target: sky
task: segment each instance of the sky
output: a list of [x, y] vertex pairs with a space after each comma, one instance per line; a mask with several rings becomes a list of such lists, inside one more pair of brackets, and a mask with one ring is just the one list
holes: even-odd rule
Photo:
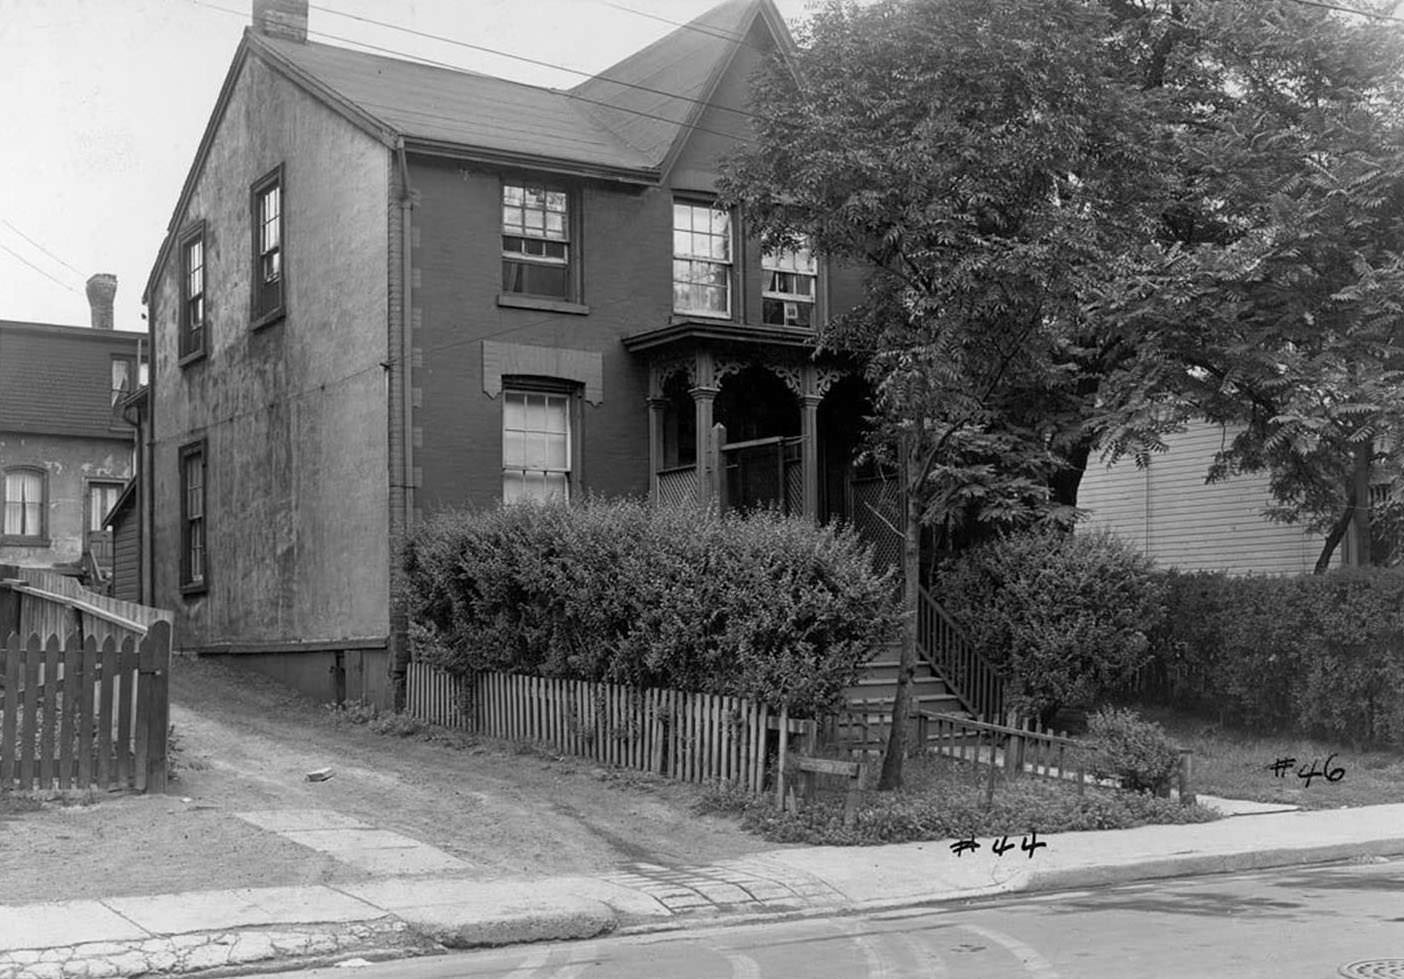
[[[250, 20], [251, 0], [0, 0], [0, 306], [0, 319], [79, 325], [90, 323], [84, 283], [95, 272], [115, 273], [118, 281], [114, 318], [118, 329], [145, 330], [140, 298], [185, 177], [242, 33]], [[309, 13], [310, 40], [351, 47], [356, 42], [533, 84], [568, 88], [657, 39], [711, 7], [715, 0], [314, 0]], [[461, 41], [575, 70], [547, 69], [352, 19], [349, 14], [429, 35]], [[791, 25], [803, 18], [809, 0], [776, 0]]]

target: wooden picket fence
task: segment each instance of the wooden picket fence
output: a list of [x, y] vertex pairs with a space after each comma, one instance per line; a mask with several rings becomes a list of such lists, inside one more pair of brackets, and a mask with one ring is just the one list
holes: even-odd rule
[[26, 642], [12, 632], [0, 650], [0, 791], [107, 790], [130, 789], [158, 793], [166, 789], [171, 627], [167, 621], [154, 623], [139, 642], [130, 635], [119, 644], [110, 634], [99, 646], [96, 637], [71, 634], [64, 643], [52, 634], [46, 642], [33, 633]]
[[615, 684], [480, 672], [471, 678], [456, 676], [423, 663], [412, 662], [407, 677], [407, 712], [419, 719], [488, 736], [549, 745], [561, 753], [692, 782], [725, 781], [759, 794], [765, 787], [768, 762], [788, 735], [812, 738], [816, 722], [779, 714], [765, 705], [737, 697], [659, 689], [641, 689]]

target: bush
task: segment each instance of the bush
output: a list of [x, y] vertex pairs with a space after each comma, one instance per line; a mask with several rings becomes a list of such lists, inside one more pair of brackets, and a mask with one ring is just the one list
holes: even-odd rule
[[863, 664], [896, 629], [890, 586], [872, 572], [868, 553], [853, 534], [770, 513], [725, 517], [693, 508], [651, 508], [637, 501], [593, 499], [571, 505], [524, 505], [440, 514], [414, 535], [405, 552], [406, 597], [419, 654], [454, 672], [487, 670], [746, 696], [802, 714], [823, 712], [841, 700], [843, 688], [855, 680]]
[[1107, 534], [1046, 532], [1018, 534], [975, 548], [939, 568], [939, 598], [978, 648], [1009, 680], [1009, 703], [1013, 708], [1048, 720], [1059, 707], [1090, 708], [1105, 691], [1123, 682], [1146, 662], [1149, 654], [1148, 634], [1162, 619], [1162, 585], [1144, 556]]
[[1179, 764], [1179, 753], [1176, 746], [1158, 724], [1142, 720], [1135, 711], [1128, 709], [1103, 708], [1089, 719], [1088, 740], [1094, 745], [1089, 767], [1097, 778], [1118, 777], [1123, 788], [1139, 792], [1148, 791], [1158, 796], [1168, 796], [1170, 785]]
[[1273, 578], [1202, 573], [1172, 573], [1164, 576], [1168, 615], [1152, 638], [1152, 697], [1183, 709], [1215, 713], [1222, 719], [1264, 733], [1292, 732], [1347, 740], [1355, 744], [1404, 745], [1404, 569], [1351, 569], [1310, 576]]

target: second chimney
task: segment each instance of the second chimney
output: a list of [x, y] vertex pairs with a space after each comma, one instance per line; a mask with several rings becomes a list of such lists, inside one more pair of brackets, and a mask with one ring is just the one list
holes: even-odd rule
[[117, 277], [109, 273], [98, 273], [87, 279], [86, 292], [91, 307], [91, 324], [93, 329], [110, 331], [114, 329], [114, 299], [117, 286]]
[[266, 36], [288, 39], [300, 43], [307, 43], [308, 0], [253, 0], [252, 9], [253, 26], [256, 31]]

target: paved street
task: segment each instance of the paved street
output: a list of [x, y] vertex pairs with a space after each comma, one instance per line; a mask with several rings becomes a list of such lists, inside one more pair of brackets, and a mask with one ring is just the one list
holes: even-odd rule
[[[977, 902], [935, 910], [710, 928], [462, 953], [425, 959], [285, 975], [375, 979], [508, 979], [678, 979], [814, 977], [888, 979], [1124, 979], [1128, 977], [1233, 977], [1237, 979], [1289, 979], [1339, 976], [1342, 966], [1364, 960], [1404, 959], [1404, 861], [1363, 865], [1338, 865], [1185, 879]], [[1361, 975], [1404, 975], [1378, 967]]]

